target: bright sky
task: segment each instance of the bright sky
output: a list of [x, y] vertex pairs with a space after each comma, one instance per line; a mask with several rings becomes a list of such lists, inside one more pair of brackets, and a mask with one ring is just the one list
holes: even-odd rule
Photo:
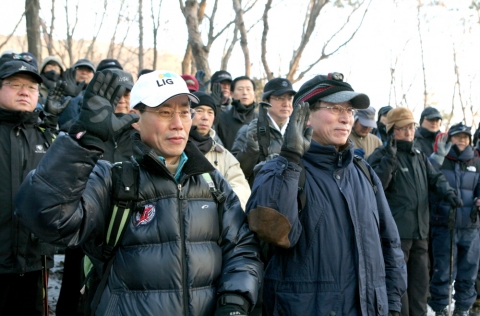
[[[344, 73], [346, 78], [356, 91], [364, 92], [370, 96], [372, 106], [378, 109], [386, 104], [400, 105], [402, 93], [407, 92], [407, 104], [418, 119], [423, 108], [423, 79], [417, 23], [417, 0], [396, 1], [390, 0], [373, 0], [362, 27], [352, 42], [329, 59], [321, 61], [304, 79], [293, 86], [298, 89], [302, 83], [315, 75], [336, 71]], [[444, 0], [445, 6], [426, 7], [421, 10], [427, 85], [430, 104], [449, 114], [451, 110], [455, 79], [453, 57], [453, 47], [455, 46], [460, 75], [461, 92], [467, 107], [474, 103], [474, 113], [479, 108], [480, 92], [477, 88], [480, 79], [476, 75], [480, 69], [478, 61], [480, 26], [476, 12], [469, 9], [470, 0]], [[271, 68], [277, 76], [285, 76], [294, 49], [298, 46], [307, 0], [274, 0], [269, 16], [270, 30], [268, 40], [268, 58]], [[158, 38], [160, 49], [182, 57], [187, 43], [187, 31], [184, 19], [177, 0], [164, 0], [161, 11], [161, 32]], [[301, 69], [317, 58], [323, 43], [345, 20], [348, 11], [328, 6], [317, 21], [317, 28], [309, 43], [302, 59]], [[81, 0], [79, 4], [79, 21], [75, 37], [91, 38], [97, 29], [95, 11], [100, 15], [103, 1]], [[264, 24], [258, 23], [248, 34], [253, 76], [264, 77], [260, 56], [260, 42]], [[0, 12], [0, 33], [9, 34], [23, 12], [25, 2], [15, 0]], [[109, 42], [116, 21], [120, 0], [108, 1], [108, 17], [97, 41]], [[219, 37], [212, 47], [209, 60], [212, 72], [220, 68], [220, 59], [227, 36], [231, 37], [231, 31]], [[234, 17], [231, 1], [221, 0], [215, 20], [218, 30]], [[56, 39], [63, 39], [65, 35], [65, 0], [56, 0]], [[238, 43], [230, 60], [228, 69], [234, 77], [244, 74], [242, 52]], [[150, 0], [144, 0], [144, 47], [154, 46], [151, 35]], [[259, 0], [254, 9], [244, 15], [247, 29], [261, 18], [265, 1]], [[396, 73], [397, 103], [390, 89], [390, 68], [398, 58]], [[461, 120], [463, 116], [457, 90], [454, 101], [455, 109], [452, 124]], [[41, 16], [50, 22], [51, 0], [41, 0]], [[126, 45], [138, 45], [138, 25], [134, 24], [126, 41]], [[137, 9], [137, 1], [127, 0], [131, 5], [123, 10], [133, 18]], [[76, 0], [68, 0], [70, 15], [73, 20]], [[122, 38], [128, 23], [122, 22], [118, 38]], [[26, 34], [24, 21], [17, 31], [17, 35]], [[471, 110], [467, 109], [467, 124], [471, 124]], [[160, 0], [151, 0], [156, 8]], [[207, 7], [207, 14], [211, 13], [211, 7]], [[352, 19], [358, 21], [359, 13]]]

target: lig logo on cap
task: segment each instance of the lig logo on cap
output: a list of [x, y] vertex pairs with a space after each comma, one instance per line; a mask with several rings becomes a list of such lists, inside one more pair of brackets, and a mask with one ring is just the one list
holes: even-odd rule
[[178, 77], [174, 74], [170, 73], [162, 73], [157, 76], [162, 80], [156, 80], [158, 87], [161, 87], [168, 84], [169, 85], [170, 85], [174, 84], [173, 80], [169, 78], [174, 78]]

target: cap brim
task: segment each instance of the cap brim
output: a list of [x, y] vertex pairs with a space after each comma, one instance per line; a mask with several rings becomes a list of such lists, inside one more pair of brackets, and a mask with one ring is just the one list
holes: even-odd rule
[[451, 133], [450, 132], [449, 136], [453, 136], [461, 133], [464, 133], [470, 136], [471, 138], [472, 136], [471, 132], [463, 131], [456, 131]]
[[21, 71], [13, 71], [7, 72], [4, 74], [3, 74], [1, 79], [4, 79], [13, 75], [18, 74], [26, 74], [31, 76], [35, 78], [38, 83], [42, 83], [43, 81], [42, 77], [37, 73], [32, 71], [27, 70], [23, 70]]
[[[92, 67], [92, 65], [84, 63], [79, 63], [81, 64], [78, 64], [74, 66], [75, 68], [83, 66], [83, 67], [87, 67], [91, 69], [92, 69], [93, 72], [96, 72], [95, 68]], [[107, 69], [102, 69], [105, 70]]]
[[291, 93], [295, 96], [296, 92], [295, 90], [286, 88], [286, 89], [275, 90], [271, 90], [267, 91], [262, 94], [262, 99], [265, 100], [271, 96], [271, 95], [278, 96], [282, 95], [286, 93]]
[[423, 118], [425, 118], [429, 120], [431, 120], [437, 118], [441, 120], [442, 120], [442, 116], [439, 114], [435, 114], [437, 113], [429, 115], [428, 115]]
[[377, 126], [376, 121], [371, 119], [360, 117], [358, 117], [358, 120], [362, 126], [374, 128], [378, 127]]
[[353, 108], [360, 109], [367, 109], [370, 104], [369, 97], [365, 94], [352, 91], [341, 91], [334, 93], [321, 98], [319, 100], [330, 103], [339, 103], [350, 102]]
[[184, 95], [188, 96], [189, 100], [192, 102], [199, 103], [199, 99], [194, 95], [190, 93], [181, 92], [176, 94], [171, 95], [166, 98], [160, 99], [156, 95], [152, 95], [144, 99], [139, 101], [137, 104], [141, 102], [142, 103], [149, 107], [157, 107], [161, 105], [170, 99], [177, 96]]

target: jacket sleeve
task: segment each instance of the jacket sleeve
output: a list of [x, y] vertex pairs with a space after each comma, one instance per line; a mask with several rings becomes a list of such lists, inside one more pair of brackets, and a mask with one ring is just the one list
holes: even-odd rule
[[60, 135], [55, 141], [35, 170], [31, 171], [24, 181], [15, 199], [15, 214], [23, 224], [43, 240], [58, 245], [71, 247], [80, 245], [90, 238], [100, 237], [103, 241], [106, 214], [110, 209], [110, 189], [111, 185], [110, 172], [110, 166], [106, 161], [96, 165], [101, 153], [88, 150], [82, 147], [68, 135]]
[[239, 201], [235, 193], [218, 172], [215, 181], [221, 191], [226, 194], [222, 218], [221, 244], [222, 254], [222, 270], [220, 279], [218, 283], [217, 292], [218, 297], [224, 294], [231, 293], [241, 295], [247, 299], [250, 303], [250, 312], [256, 303], [260, 286], [263, 280], [263, 264], [260, 258], [260, 249], [258, 240], [250, 229], [246, 221], [246, 216], [240, 205]]
[[[233, 143], [231, 152], [236, 158], [239, 162], [242, 170], [244, 174], [247, 179], [253, 174], [253, 170], [258, 161], [259, 157], [259, 152], [254, 150], [247, 145], [247, 131], [249, 127], [249, 124], [246, 124], [241, 127], [237, 133], [234, 143]], [[257, 120], [253, 120], [250, 124], [256, 124]]]
[[267, 162], [257, 175], [252, 190], [252, 194], [247, 205], [247, 214], [250, 227], [257, 235], [261, 239], [267, 242], [283, 248], [289, 248], [295, 246], [302, 232], [302, 227], [299, 219], [297, 197], [298, 185], [301, 167], [294, 163], [290, 162], [282, 156], [278, 157]]
[[407, 272], [403, 252], [401, 248], [401, 242], [396, 224], [394, 220], [383, 190], [381, 189], [381, 185], [378, 176], [374, 175], [374, 181], [379, 189], [376, 194], [377, 207], [380, 219], [380, 233], [383, 256], [385, 265], [386, 283], [389, 307], [389, 311], [401, 311], [401, 299], [407, 288]]
[[367, 162], [371, 165], [381, 182], [385, 191], [387, 189], [390, 183], [397, 168], [397, 159], [386, 153], [384, 146], [378, 148], [368, 157]]
[[250, 196], [251, 192], [250, 187], [241, 168], [239, 163], [235, 157], [229, 152], [225, 148], [225, 171], [224, 176], [234, 191], [237, 195], [240, 201], [242, 209], [245, 210], [247, 202]]

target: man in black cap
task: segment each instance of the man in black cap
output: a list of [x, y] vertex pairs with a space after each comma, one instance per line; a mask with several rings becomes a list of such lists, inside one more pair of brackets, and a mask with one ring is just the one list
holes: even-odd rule
[[351, 141], [353, 141], [355, 149], [362, 149], [362, 155], [358, 154], [363, 158], [367, 159], [370, 154], [378, 147], [382, 146], [381, 140], [376, 136], [370, 133], [372, 128], [376, 127], [375, 114], [375, 109], [371, 106], [364, 110], [359, 110], [355, 116], [355, 121], [351, 133], [349, 137]]
[[424, 152], [428, 157], [432, 154], [436, 136], [437, 136], [440, 131], [440, 127], [442, 116], [440, 112], [436, 108], [428, 107], [422, 111], [420, 119], [420, 125], [417, 129], [415, 133], [415, 147]]
[[261, 103], [258, 119], [254, 119], [247, 125], [242, 126], [238, 133], [232, 148], [232, 152], [239, 161], [243, 171], [250, 184], [253, 184], [253, 171], [256, 164], [263, 161], [268, 160], [279, 154], [283, 143], [283, 139], [293, 108], [293, 99], [296, 92], [293, 88], [291, 83], [288, 79], [280, 78], [275, 78], [266, 83], [262, 96], [262, 100], [268, 104]]
[[210, 81], [211, 82], [210, 89], [212, 92], [215, 83], [219, 83], [221, 85], [221, 89], [223, 94], [223, 98], [221, 102], [221, 106], [226, 106], [230, 104], [231, 100], [231, 84], [233, 81], [232, 77], [230, 73], [224, 70], [221, 70], [214, 73], [211, 78]]
[[387, 119], [387, 115], [389, 111], [393, 109], [393, 107], [389, 106], [384, 106], [379, 109], [378, 113], [377, 124], [376, 128], [372, 129], [371, 133], [375, 135], [379, 138], [381, 139], [383, 145], [385, 145], [387, 141], [388, 136], [386, 131]]
[[49, 261], [48, 265], [43, 254], [53, 256], [53, 247], [48, 248], [28, 229], [17, 221], [14, 215], [14, 198], [18, 191], [20, 184], [30, 171], [35, 169], [51, 144], [56, 133], [56, 119], [47, 125], [47, 120], [52, 117], [47, 115], [37, 106], [39, 94], [39, 86], [43, 79], [38, 73], [36, 60], [29, 52], [20, 54], [7, 54], [2, 57], [0, 69], [0, 137], [2, 141], [0, 148], [0, 262], [0, 315], [43, 315], [42, 302], [42, 267], [49, 268], [53, 266]]
[[[249, 227], [260, 238], [278, 248], [266, 268], [263, 295], [266, 315], [366, 315], [387, 314], [398, 315], [401, 306], [400, 300], [406, 288], [406, 270], [397, 229], [383, 192], [375, 188], [381, 188], [380, 181], [371, 168], [365, 163], [354, 162], [353, 143], [348, 139], [356, 111], [369, 107], [369, 96], [354, 91], [339, 72], [327, 75], [319, 75], [303, 84], [295, 96], [294, 105], [279, 157], [266, 162], [256, 177], [247, 207]], [[297, 199], [297, 192], [305, 192]]]

